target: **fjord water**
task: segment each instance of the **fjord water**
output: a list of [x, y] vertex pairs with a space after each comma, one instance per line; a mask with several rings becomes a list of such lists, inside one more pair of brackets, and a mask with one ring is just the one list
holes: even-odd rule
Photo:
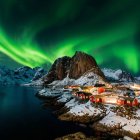
[[36, 97], [35, 98], [35, 93], [40, 89], [32, 87], [14, 86], [0, 86], [0, 139], [3, 140], [7, 140], [7, 138], [23, 139], [29, 139], [48, 140], [52, 140], [57, 137], [65, 135], [70, 133], [74, 133], [80, 131], [81, 131], [87, 134], [91, 135], [92, 131], [88, 131], [90, 130], [76, 125], [72, 123], [59, 121], [52, 113], [52, 110], [48, 108], [49, 109], [43, 109], [41, 106], [43, 102]]

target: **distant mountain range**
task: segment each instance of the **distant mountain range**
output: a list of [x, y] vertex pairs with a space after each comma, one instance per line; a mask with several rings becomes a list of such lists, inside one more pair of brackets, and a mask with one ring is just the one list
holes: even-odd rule
[[111, 82], [116, 82], [114, 81], [119, 82], [134, 82], [136, 80], [132, 75], [131, 73], [124, 71], [120, 69], [114, 70], [106, 68], [102, 69], [102, 70], [107, 80]]
[[50, 84], [59, 85], [78, 84], [85, 85], [92, 85], [98, 83], [105, 83], [107, 84], [111, 82], [134, 82], [140, 80], [140, 78], [135, 78], [129, 73], [120, 69], [116, 70], [113, 70], [108, 68], [100, 69], [95, 59], [91, 56], [83, 52], [81, 52], [77, 51], [73, 57], [69, 57], [65, 56], [61, 58], [56, 59], [55, 61], [48, 72], [42, 68], [40, 67], [32, 68], [25, 66], [14, 70], [8, 69], [8, 68], [4, 66], [0, 66], [0, 84], [6, 85], [9, 84], [18, 84], [16, 85], [32, 83], [28, 85], [46, 85]]
[[14, 85], [18, 85], [27, 83], [37, 80], [43, 76], [43, 75], [47, 74], [47, 70], [46, 72], [43, 68], [39, 67], [37, 67], [32, 69], [32, 68], [26, 66], [18, 68], [19, 69], [12, 70], [8, 68], [5, 66], [0, 66], [0, 84], [3, 85], [10, 85], [8, 84], [12, 85], [10, 84]]

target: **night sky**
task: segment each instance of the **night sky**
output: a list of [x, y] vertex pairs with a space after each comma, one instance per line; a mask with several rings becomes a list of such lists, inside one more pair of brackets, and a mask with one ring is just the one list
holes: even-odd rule
[[46, 64], [52, 63], [56, 58], [67, 55], [72, 56], [76, 50], [83, 51], [92, 55], [97, 60], [98, 64], [102, 67], [116, 68], [121, 68], [129, 71], [135, 74], [140, 74], [140, 54], [139, 56], [140, 48], [140, 0], [0, 0], [0, 65], [6, 65], [10, 67], [17, 67], [21, 65], [26, 65], [31, 67], [40, 66]]

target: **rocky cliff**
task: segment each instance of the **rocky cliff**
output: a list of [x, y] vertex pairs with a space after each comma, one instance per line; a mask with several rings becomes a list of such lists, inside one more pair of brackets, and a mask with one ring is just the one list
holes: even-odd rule
[[95, 59], [91, 56], [85, 53], [81, 52], [76, 52], [74, 56], [71, 58], [71, 62], [69, 72], [69, 77], [73, 79], [76, 79], [83, 75], [84, 73], [92, 69], [95, 74], [99, 75], [104, 77], [104, 75], [98, 66]]
[[43, 76], [43, 80], [45, 84], [48, 84], [56, 80], [61, 80], [65, 78], [67, 76], [71, 60], [71, 58], [66, 56], [65, 56], [61, 58], [59, 58], [56, 60], [55, 61], [52, 66], [48, 73], [44, 78]]

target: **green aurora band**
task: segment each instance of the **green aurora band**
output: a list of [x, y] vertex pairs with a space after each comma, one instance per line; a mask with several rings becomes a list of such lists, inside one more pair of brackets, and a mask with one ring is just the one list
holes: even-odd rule
[[[138, 39], [140, 30], [139, 24], [140, 22], [140, 11], [139, 6], [140, 2], [137, 0], [126, 0], [110, 1], [102, 4], [94, 3], [92, 7], [91, 0], [67, 0], [69, 1], [61, 0], [60, 1], [54, 0], [53, 2], [47, 1], [46, 3], [42, 0], [41, 7], [36, 12], [36, 8], [38, 5], [38, 3], [34, 3], [33, 0], [25, 0], [20, 3], [16, 0], [9, 0], [6, 2], [3, 0], [0, 3], [0, 12], [3, 10], [3, 13], [0, 13], [0, 48], [0, 52], [4, 54], [20, 64], [25, 65], [32, 67], [39, 66], [43, 65], [47, 63], [52, 63], [56, 58], [61, 57], [66, 55], [71, 56], [78, 50], [83, 51], [92, 55], [97, 61], [99, 65], [108, 67], [121, 68], [127, 69], [135, 74], [139, 73], [140, 69], [140, 63], [139, 65], [140, 58], [139, 53], [140, 49], [140, 43]], [[19, 11], [19, 15], [17, 15], [13, 11], [17, 8]], [[31, 10], [28, 9], [33, 9], [29, 16], [25, 15]], [[42, 6], [48, 4], [49, 2], [49, 6]], [[23, 18], [18, 19], [18, 16]], [[98, 1], [101, 3], [104, 1]]]

